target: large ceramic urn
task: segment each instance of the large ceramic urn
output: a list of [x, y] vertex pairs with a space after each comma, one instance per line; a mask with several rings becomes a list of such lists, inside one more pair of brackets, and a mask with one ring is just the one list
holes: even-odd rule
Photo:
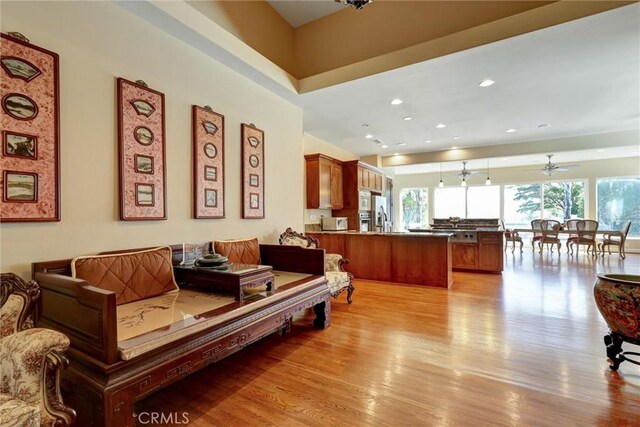
[[616, 370], [621, 362], [625, 360], [636, 364], [640, 363], [634, 360], [629, 359], [628, 355], [640, 356], [640, 353], [622, 352], [622, 342], [625, 341], [633, 344], [640, 345], [640, 276], [623, 274], [599, 274], [594, 285], [594, 296], [597, 307], [608, 325], [610, 333], [604, 337], [611, 369]]

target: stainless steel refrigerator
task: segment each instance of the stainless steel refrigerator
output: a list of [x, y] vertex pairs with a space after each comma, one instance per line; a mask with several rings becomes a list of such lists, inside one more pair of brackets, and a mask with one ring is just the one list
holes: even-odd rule
[[382, 232], [389, 231], [388, 220], [388, 213], [386, 212], [387, 206], [387, 202], [386, 197], [373, 195], [372, 198], [372, 204], [373, 210], [372, 212], [375, 225], [375, 231]]

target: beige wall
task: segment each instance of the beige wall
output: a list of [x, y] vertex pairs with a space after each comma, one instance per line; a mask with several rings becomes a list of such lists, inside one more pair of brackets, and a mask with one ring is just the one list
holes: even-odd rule
[[295, 66], [293, 49], [294, 39], [294, 28], [271, 7], [265, 0], [251, 1], [215, 1], [211, 0], [205, 1], [188, 1], [187, 3], [227, 30], [236, 37], [269, 59], [281, 68], [292, 74]]
[[[300, 161], [281, 161], [285, 158], [302, 159], [302, 110], [136, 17], [113, 2], [2, 2], [2, 32], [21, 31], [35, 43], [60, 54], [61, 134], [61, 167], [62, 221], [58, 223], [3, 223], [0, 227], [2, 271], [12, 271], [28, 277], [31, 262], [65, 258], [98, 251], [166, 244], [257, 236], [261, 241], [274, 243], [287, 226], [301, 229], [303, 222], [303, 166]], [[166, 132], [168, 221], [123, 222], [118, 220], [117, 135], [116, 130], [115, 77], [146, 80], [150, 87], [164, 93], [166, 104]], [[208, 105], [225, 116], [226, 130], [226, 220], [192, 220], [191, 104]], [[266, 203], [266, 220], [242, 220], [240, 206], [240, 126], [241, 122], [252, 122], [265, 131]]]
[[489, 2], [467, 1], [379, 1], [359, 10], [351, 8], [326, 16], [295, 29], [295, 59], [297, 67], [295, 75], [299, 78], [304, 78], [364, 60], [389, 53], [430, 40], [442, 37], [551, 3], [540, 1], [501, 1]]
[[[596, 218], [596, 182], [598, 178], [622, 176], [640, 176], [640, 157], [631, 157], [627, 158], [592, 161], [578, 161], [580, 167], [558, 174], [553, 178], [558, 180], [577, 179], [586, 181], [585, 198], [585, 210], [587, 218]], [[400, 210], [400, 191], [404, 188], [429, 187], [429, 222], [433, 217], [434, 208], [433, 199], [433, 193], [439, 182], [439, 173], [424, 174], [398, 175], [394, 176], [394, 218], [399, 218]], [[526, 167], [514, 167], [510, 168], [491, 168], [491, 180], [493, 185], [517, 183], [543, 182], [548, 178], [539, 172], [530, 170]], [[459, 178], [447, 174], [444, 179], [445, 186], [459, 185]], [[469, 179], [469, 185], [483, 185], [486, 178], [483, 174]], [[640, 247], [640, 241], [636, 240], [630, 243], [631, 250], [638, 251]]]

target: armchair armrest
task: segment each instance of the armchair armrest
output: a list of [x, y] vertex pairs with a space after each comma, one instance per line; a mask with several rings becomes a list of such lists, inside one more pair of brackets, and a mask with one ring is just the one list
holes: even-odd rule
[[4, 337], [0, 341], [0, 361], [3, 373], [1, 387], [2, 391], [10, 394], [28, 403], [37, 404], [46, 393], [46, 382], [47, 369], [42, 367], [47, 364], [47, 358], [50, 353], [60, 353], [67, 349], [70, 343], [68, 338], [61, 333], [49, 329], [33, 328]]
[[60, 388], [60, 371], [68, 366], [68, 360], [62, 352], [69, 347], [70, 341], [64, 334], [49, 329], [33, 328], [4, 337], [0, 341], [0, 368], [3, 373], [0, 384], [0, 389], [3, 393], [7, 393], [27, 403], [39, 406], [41, 420], [48, 422], [52, 425], [71, 425], [76, 417], [75, 411], [63, 404]]
[[325, 254], [325, 270], [328, 272], [332, 271], [337, 272], [344, 272], [343, 265], [348, 263], [350, 261], [338, 254]]
[[624, 236], [622, 232], [617, 231], [613, 231], [611, 232], [603, 233], [603, 240], [609, 240], [613, 237], [616, 238], [616, 237], [622, 240]]

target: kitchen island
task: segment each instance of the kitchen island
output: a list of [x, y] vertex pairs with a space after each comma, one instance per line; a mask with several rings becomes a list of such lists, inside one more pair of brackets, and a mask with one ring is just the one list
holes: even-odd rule
[[399, 233], [363, 232], [325, 232], [306, 233], [320, 241], [320, 247], [331, 253], [341, 254], [350, 261], [343, 267], [360, 279], [447, 288], [452, 285], [452, 250], [450, 239], [453, 233], [445, 232]]

